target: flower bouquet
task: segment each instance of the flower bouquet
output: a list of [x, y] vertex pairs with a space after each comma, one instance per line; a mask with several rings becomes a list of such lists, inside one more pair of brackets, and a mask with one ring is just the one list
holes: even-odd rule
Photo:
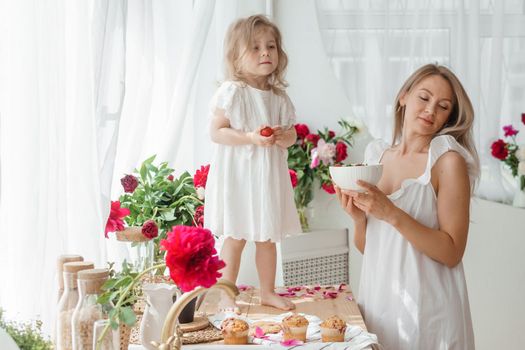
[[345, 120], [340, 120], [338, 123], [342, 130], [341, 134], [338, 135], [333, 131], [327, 128], [314, 134], [311, 133], [309, 127], [305, 124], [296, 124], [295, 127], [297, 135], [297, 140], [295, 144], [288, 148], [288, 166], [290, 170], [291, 181], [294, 186], [294, 196], [302, 227], [304, 231], [308, 231], [308, 223], [305, 212], [306, 208], [313, 198], [313, 185], [315, 180], [318, 180], [321, 188], [326, 192], [333, 195], [335, 191], [329, 173], [329, 166], [342, 164], [347, 159], [348, 153], [348, 148], [352, 146], [352, 140], [354, 135], [359, 131], [358, 127]]
[[[503, 162], [510, 170], [513, 177], [519, 177], [519, 188], [520, 192], [517, 196], [525, 197], [525, 147], [520, 147], [517, 142], [516, 138], [519, 132], [512, 125], [503, 126], [504, 136], [507, 139], [511, 138], [509, 142], [502, 139], [499, 139], [493, 142], [491, 146], [491, 155]], [[521, 121], [525, 126], [525, 112], [521, 116]], [[525, 203], [521, 203], [517, 206], [525, 206]]]

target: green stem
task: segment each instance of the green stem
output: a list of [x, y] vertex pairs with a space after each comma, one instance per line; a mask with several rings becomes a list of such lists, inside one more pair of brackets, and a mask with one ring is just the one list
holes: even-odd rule
[[[161, 268], [166, 266], [164, 262], [161, 264], [155, 265], [146, 269], [140, 273], [134, 278], [130, 284], [124, 291], [120, 296], [118, 301], [114, 308], [117, 310], [119, 310], [122, 305], [126, 299], [127, 296], [134, 286], [135, 286], [136, 282], [140, 280], [140, 278], [150, 271], [156, 269]], [[100, 336], [97, 340], [96, 349], [99, 350], [102, 342], [108, 331], [111, 326], [111, 318], [110, 320], [103, 330]], [[114, 314], [118, 317], [118, 311]]]
[[182, 201], [186, 199], [191, 199], [200, 204], [204, 203], [203, 202], [197, 198], [191, 195], [186, 195], [182, 197], [175, 202], [171, 206], [177, 207], [180, 203]]

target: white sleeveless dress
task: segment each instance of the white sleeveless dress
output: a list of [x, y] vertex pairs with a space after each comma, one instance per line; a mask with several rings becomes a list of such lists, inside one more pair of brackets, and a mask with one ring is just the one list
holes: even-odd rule
[[[467, 350], [474, 349], [474, 338], [465, 278], [462, 262], [452, 269], [438, 262], [418, 251], [392, 226], [369, 215], [366, 232], [366, 241], [362, 267], [358, 303], [370, 331], [377, 334], [380, 343], [388, 350]], [[438, 230], [437, 206], [436, 195], [430, 181], [432, 168], [441, 155], [449, 151], [455, 151], [464, 157], [467, 162], [471, 184], [477, 174], [475, 163], [469, 153], [451, 136], [443, 135], [434, 138], [431, 143], [425, 172], [416, 179], [407, 179], [403, 181], [400, 189], [388, 196], [391, 201], [422, 224]], [[365, 153], [365, 163], [378, 163], [389, 145], [379, 139], [369, 144]]]
[[[204, 226], [214, 234], [252, 241], [266, 241], [279, 242], [285, 235], [301, 233], [301, 229], [295, 203], [287, 162], [288, 151], [276, 145], [269, 147], [250, 145], [232, 146], [216, 144], [213, 159], [210, 166], [205, 193]], [[262, 125], [293, 127], [295, 120], [295, 109], [287, 95], [277, 95], [271, 91], [260, 90], [239, 82], [226, 81], [220, 87], [213, 98], [210, 107], [212, 114], [216, 108], [223, 108], [232, 128], [246, 132], [255, 130]]]

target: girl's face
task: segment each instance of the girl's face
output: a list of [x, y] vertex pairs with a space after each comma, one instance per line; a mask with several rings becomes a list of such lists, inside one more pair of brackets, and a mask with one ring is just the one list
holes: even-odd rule
[[412, 131], [422, 135], [433, 135], [440, 131], [443, 126], [447, 121], [453, 108], [453, 93], [450, 84], [442, 77], [438, 75], [433, 75], [424, 79], [415, 86], [400, 99], [400, 105], [405, 107], [404, 128], [408, 131]]
[[250, 46], [248, 46], [246, 52], [243, 57], [243, 61], [242, 72], [248, 76], [254, 78], [267, 77], [273, 73], [277, 67], [278, 63], [278, 52], [275, 38], [269, 29], [262, 28], [257, 31]]

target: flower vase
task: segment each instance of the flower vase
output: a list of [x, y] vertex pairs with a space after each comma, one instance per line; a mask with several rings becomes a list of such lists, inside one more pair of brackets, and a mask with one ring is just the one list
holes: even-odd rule
[[141, 231], [141, 227], [129, 227], [124, 230], [115, 232], [118, 241], [129, 243], [130, 263], [135, 271], [140, 272], [152, 266], [154, 257], [154, 247], [153, 240], [144, 236]]
[[160, 283], [153, 284], [145, 283], [142, 288], [142, 290], [146, 296], [146, 305], [140, 326], [140, 339], [142, 346], [149, 350], [154, 350], [157, 348], [150, 344], [152, 340], [160, 343], [161, 337], [161, 332], [167, 315], [176, 298], [180, 297], [180, 292], [176, 286], [172, 284]]
[[513, 202], [513, 206], [521, 208], [525, 208], [525, 190], [517, 190], [514, 196]]
[[307, 216], [307, 210], [309, 210], [305, 207], [299, 207], [301, 208], [297, 208], [298, 213], [301, 226], [303, 232], [307, 232], [310, 230]]

